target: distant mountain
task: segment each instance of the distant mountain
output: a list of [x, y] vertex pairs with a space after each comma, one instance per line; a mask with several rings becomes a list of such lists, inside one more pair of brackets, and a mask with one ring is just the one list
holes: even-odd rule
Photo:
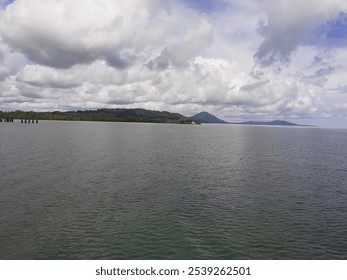
[[191, 117], [191, 119], [198, 120], [204, 123], [227, 123], [226, 121], [222, 120], [211, 114], [207, 112], [201, 112]]
[[269, 125], [286, 126], [303, 126], [305, 125], [301, 125], [285, 121], [279, 120], [276, 120], [267, 122], [255, 121], [251, 121], [243, 122], [240, 124], [255, 125]]

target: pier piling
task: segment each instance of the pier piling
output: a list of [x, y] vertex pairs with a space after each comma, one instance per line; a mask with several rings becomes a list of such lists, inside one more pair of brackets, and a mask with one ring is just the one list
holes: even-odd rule
[[[31, 119], [22, 118], [18, 119], [18, 122], [20, 119], [20, 123], [25, 123], [26, 125], [26, 123], [30, 124], [30, 123], [34, 124], [35, 122], [36, 124], [40, 121], [37, 119], [33, 119], [35, 118]], [[11, 123], [15, 122], [15, 119], [14, 118], [6, 117], [0, 117], [0, 123], [4, 122], [5, 123]]]

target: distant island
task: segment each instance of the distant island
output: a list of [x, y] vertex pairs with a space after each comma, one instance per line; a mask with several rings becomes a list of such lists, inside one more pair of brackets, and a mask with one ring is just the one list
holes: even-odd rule
[[207, 112], [203, 111], [191, 117], [191, 119], [201, 121], [199, 122], [208, 123], [222, 123], [226, 124], [227, 122], [218, 118], [215, 116]]
[[254, 121], [240, 122], [236, 122], [230, 123], [218, 118], [215, 116], [209, 113], [204, 111], [197, 114], [191, 117], [191, 119], [200, 121], [203, 123], [209, 123], [230, 124], [235, 124], [252, 125], [256, 125], [277, 126], [305, 126], [314, 127], [311, 125], [302, 125], [286, 121], [279, 120], [269, 121], [268, 122], [262, 121]]
[[156, 123], [194, 124], [208, 123], [215, 124], [232, 124], [255, 125], [293, 126], [313, 126], [311, 125], [302, 125], [280, 120], [276, 120], [267, 122], [261, 121], [252, 121], [232, 123], [227, 122], [209, 113], [204, 111], [189, 117], [187, 117], [178, 113], [173, 113], [166, 111], [160, 111], [141, 109], [143, 108], [129, 109], [119, 108], [115, 109], [80, 110], [63, 112], [58, 111], [48, 112], [43, 112], [23, 111], [19, 110], [10, 112], [4, 112], [0, 111], [0, 120], [12, 120], [16, 119], [25, 120], [54, 120], [77, 121], [93, 121], [116, 122], [133, 122]]
[[313, 125], [302, 125], [285, 121], [279, 120], [273, 120], [275, 121], [270, 121], [266, 122], [262, 121], [249, 121], [240, 123], [240, 124], [251, 125], [260, 125], [277, 126], [306, 126], [313, 127]]

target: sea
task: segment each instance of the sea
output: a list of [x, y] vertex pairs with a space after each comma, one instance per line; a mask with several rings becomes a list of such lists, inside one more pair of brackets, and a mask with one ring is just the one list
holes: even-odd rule
[[0, 123], [0, 259], [64, 259], [110, 259], [115, 260], [158, 259], [211, 259], [269, 260], [278, 259], [347, 259], [347, 130], [304, 127], [285, 127], [207, 124], [197, 125], [92, 122], [41, 121], [37, 124]]

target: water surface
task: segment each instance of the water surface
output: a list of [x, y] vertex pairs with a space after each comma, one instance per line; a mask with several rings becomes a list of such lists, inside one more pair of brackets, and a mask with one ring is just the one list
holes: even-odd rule
[[286, 127], [268, 127], [233, 125], [188, 125], [43, 121], [38, 124], [0, 123], [0, 259], [347, 259], [347, 130]]

